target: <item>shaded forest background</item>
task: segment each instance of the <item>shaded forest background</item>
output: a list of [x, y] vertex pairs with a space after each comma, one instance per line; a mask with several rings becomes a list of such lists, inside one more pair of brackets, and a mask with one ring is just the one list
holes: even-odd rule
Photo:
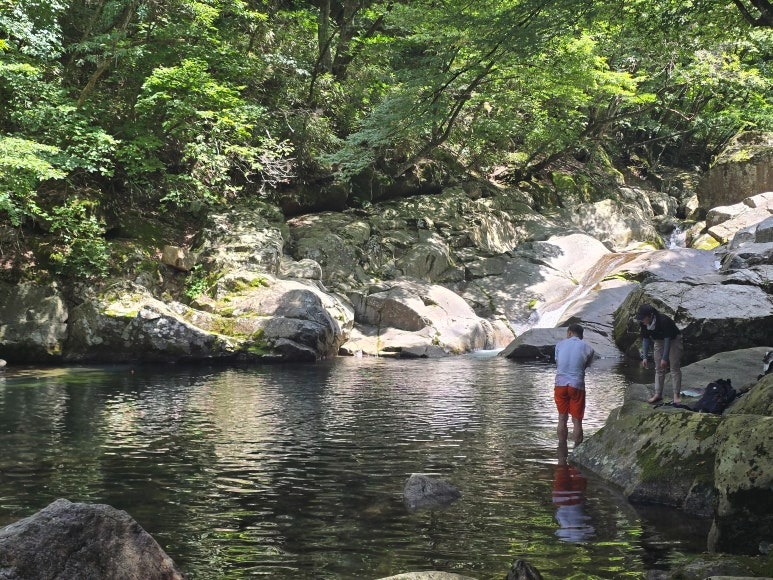
[[773, 131], [773, 5], [765, 0], [706, 1], [656, 0], [463, 0], [320, 0], [316, 2], [237, 0], [0, 0], [0, 274], [10, 280], [47, 274], [78, 279], [99, 279], [121, 264], [114, 252], [129, 215], [158, 219], [181, 229], [204, 218], [211, 210], [255, 198], [278, 204], [287, 212], [357, 206], [374, 201], [374, 190], [411, 174], [417, 183], [442, 183], [447, 176], [474, 175], [515, 185], [542, 177], [550, 164], [594, 160], [626, 167], [642, 175], [655, 175], [664, 167], [705, 168], [733, 135], [745, 130]]

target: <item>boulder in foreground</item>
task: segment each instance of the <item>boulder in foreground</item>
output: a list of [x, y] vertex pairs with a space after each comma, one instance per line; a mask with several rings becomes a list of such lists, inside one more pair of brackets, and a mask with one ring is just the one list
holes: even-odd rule
[[127, 513], [104, 504], [73, 503], [64, 499], [59, 499], [37, 513], [0, 530], [0, 578], [6, 580], [74, 579], [85, 580], [102, 580], [108, 578], [120, 578], [124, 580], [176, 580], [185, 578], [174, 563], [153, 538]]

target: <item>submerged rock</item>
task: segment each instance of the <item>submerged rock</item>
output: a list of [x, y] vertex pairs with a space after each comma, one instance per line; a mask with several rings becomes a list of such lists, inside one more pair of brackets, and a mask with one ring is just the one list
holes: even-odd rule
[[537, 569], [527, 561], [521, 559], [514, 561], [506, 577], [506, 580], [542, 580], [543, 577]]
[[457, 488], [445, 480], [434, 478], [419, 474], [412, 474], [406, 481], [404, 488], [404, 500], [408, 508], [412, 510], [423, 508], [441, 507], [449, 504], [461, 497], [461, 494]]
[[458, 574], [439, 571], [424, 571], [420, 572], [408, 572], [379, 579], [381, 580], [476, 580], [475, 578]]

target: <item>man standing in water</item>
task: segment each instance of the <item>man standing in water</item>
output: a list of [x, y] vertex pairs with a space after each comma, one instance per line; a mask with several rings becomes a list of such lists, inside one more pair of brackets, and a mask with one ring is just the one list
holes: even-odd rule
[[576, 446], [583, 441], [582, 421], [584, 416], [585, 404], [585, 370], [591, 363], [595, 355], [593, 348], [583, 340], [584, 328], [577, 323], [569, 325], [567, 332], [567, 338], [558, 342], [555, 348], [555, 357], [557, 365], [554, 396], [559, 416], [557, 431], [559, 442], [559, 450], [566, 449], [568, 436], [568, 416], [572, 416], [574, 445]]

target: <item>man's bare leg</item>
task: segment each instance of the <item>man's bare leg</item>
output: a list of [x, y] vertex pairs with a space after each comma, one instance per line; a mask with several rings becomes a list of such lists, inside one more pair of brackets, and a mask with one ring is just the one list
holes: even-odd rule
[[573, 425], [573, 435], [574, 443], [575, 447], [583, 441], [584, 437], [582, 425], [582, 419], [578, 419], [573, 417], [572, 419]]
[[559, 444], [563, 443], [566, 444], [568, 437], [568, 414], [559, 414], [558, 417], [557, 435], [558, 435]]
[[558, 446], [558, 465], [567, 465], [568, 461], [568, 447], [567, 440], [562, 440], [564, 441], [559, 441]]

